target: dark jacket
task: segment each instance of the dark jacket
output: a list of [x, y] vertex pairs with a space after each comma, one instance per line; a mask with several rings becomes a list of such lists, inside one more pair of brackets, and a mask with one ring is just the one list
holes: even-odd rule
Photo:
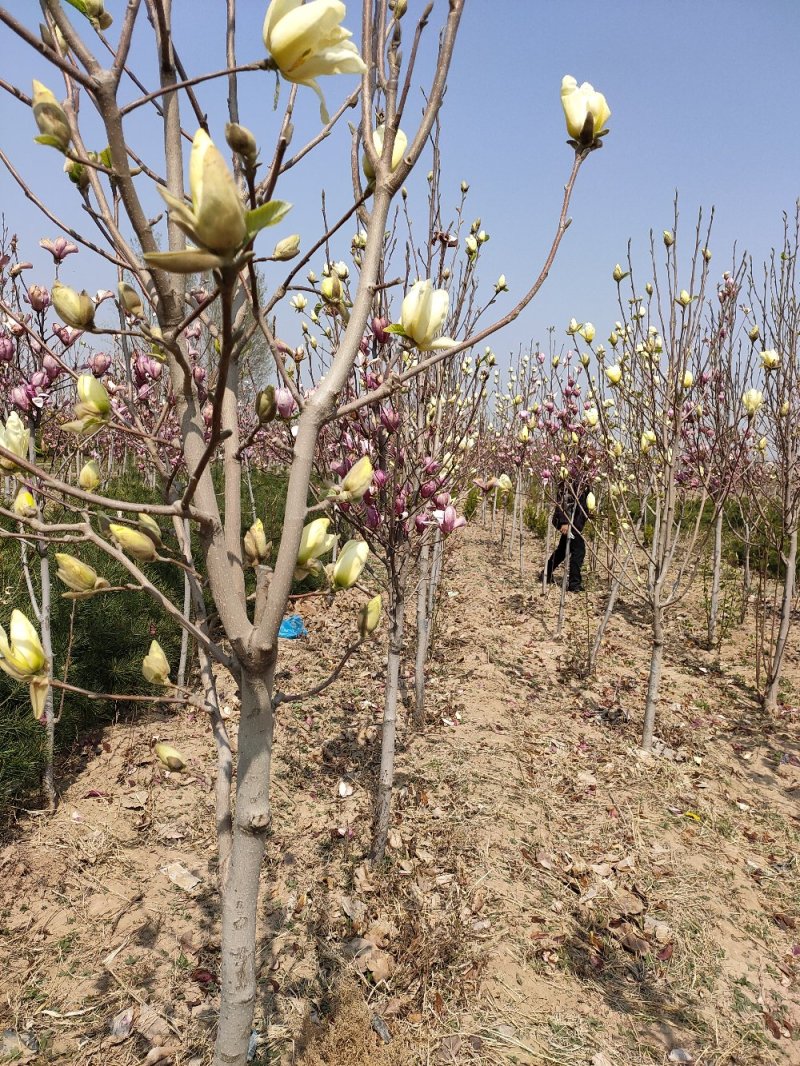
[[581, 482], [575, 485], [567, 481], [562, 481], [559, 485], [555, 509], [552, 521], [553, 526], [558, 529], [565, 524], [570, 525], [575, 532], [580, 533], [584, 528], [588, 515], [587, 500], [590, 488]]

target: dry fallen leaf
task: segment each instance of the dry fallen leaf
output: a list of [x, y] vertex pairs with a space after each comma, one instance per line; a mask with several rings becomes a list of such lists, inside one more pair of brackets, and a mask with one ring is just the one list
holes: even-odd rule
[[161, 872], [166, 874], [171, 881], [179, 887], [190, 893], [197, 885], [201, 883], [201, 878], [195, 875], [179, 862], [172, 862], [162, 867]]
[[352, 796], [354, 792], [354, 787], [352, 783], [343, 778], [338, 781], [338, 796], [343, 799]]

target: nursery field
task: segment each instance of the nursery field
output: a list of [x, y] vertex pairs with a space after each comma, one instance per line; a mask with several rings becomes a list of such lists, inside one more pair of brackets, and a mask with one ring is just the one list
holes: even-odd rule
[[[428, 729], [417, 734], [400, 715], [396, 797], [385, 862], [374, 868], [368, 860], [385, 670], [385, 640], [367, 643], [317, 702], [280, 706], [275, 733], [273, 808], [259, 903], [258, 1001], [250, 1049], [254, 1063], [395, 1064], [527, 1063], [537, 1066], [640, 1066], [675, 1062], [714, 1066], [800, 1063], [800, 662], [795, 635], [787, 651], [782, 697], [775, 715], [764, 716], [753, 684], [753, 639], [748, 622], [726, 634], [720, 657], [703, 649], [704, 613], [701, 588], [670, 617], [654, 753], [638, 749], [650, 651], [647, 623], [624, 593], [611, 620], [595, 678], [582, 679], [578, 668], [605, 603], [603, 578], [589, 573], [586, 593], [568, 598], [564, 632], [557, 638], [558, 589], [543, 594], [534, 580], [542, 545], [531, 546], [525, 580], [478, 519], [449, 543], [428, 690]], [[217, 1015], [220, 932], [214, 823], [214, 750], [206, 717], [196, 709], [145, 709], [78, 742], [56, 767], [62, 802], [53, 815], [15, 805], [7, 814], [0, 860], [0, 1061], [116, 1066], [163, 1063], [198, 1066], [210, 1063]], [[280, 685], [325, 675], [353, 629], [354, 604], [339, 599], [303, 601], [308, 640], [282, 642]], [[151, 752], [155, 739], [174, 743], [187, 760], [184, 772], [168, 772]], [[219, 677], [223, 711], [235, 745], [238, 717], [237, 695], [226, 675]]]

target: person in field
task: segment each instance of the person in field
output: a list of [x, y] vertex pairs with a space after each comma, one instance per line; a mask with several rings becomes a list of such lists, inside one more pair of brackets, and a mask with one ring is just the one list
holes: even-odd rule
[[568, 556], [568, 578], [567, 591], [578, 592], [583, 590], [582, 569], [586, 552], [583, 530], [590, 513], [589, 499], [591, 490], [589, 474], [584, 472], [573, 478], [564, 480], [559, 484], [552, 524], [560, 533], [559, 542], [548, 560], [545, 570], [540, 573], [539, 580], [546, 579], [549, 584], [554, 582], [554, 572]]

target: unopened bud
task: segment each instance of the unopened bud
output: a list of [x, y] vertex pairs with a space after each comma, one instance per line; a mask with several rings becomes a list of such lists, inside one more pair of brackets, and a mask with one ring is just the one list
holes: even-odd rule
[[663, 230], [663, 240], [665, 247], [669, 248], [674, 244], [675, 240], [673, 232], [668, 230]]
[[250, 130], [236, 123], [228, 123], [225, 128], [225, 135], [226, 141], [231, 150], [241, 157], [245, 162], [251, 165], [255, 163], [258, 153], [258, 149], [256, 139]]
[[256, 413], [260, 424], [264, 425], [270, 422], [276, 417], [277, 409], [277, 404], [274, 386], [270, 385], [259, 392], [256, 399]]
[[292, 259], [298, 254], [300, 247], [300, 237], [297, 233], [278, 242], [275, 247], [273, 253], [273, 259], [280, 261], [287, 261]]

